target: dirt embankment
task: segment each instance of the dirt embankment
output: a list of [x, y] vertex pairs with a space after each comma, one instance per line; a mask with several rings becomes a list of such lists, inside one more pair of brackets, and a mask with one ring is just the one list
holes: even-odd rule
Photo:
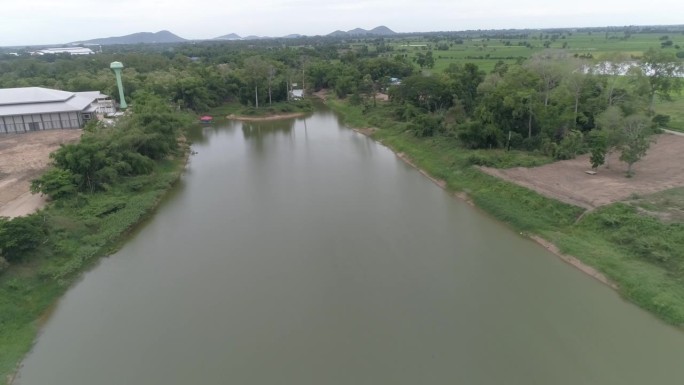
[[68, 129], [66, 130], [53, 130], [16, 134], [0, 134], [0, 216], [12, 217], [30, 214], [45, 205], [45, 199], [39, 195], [34, 195], [29, 192], [31, 180], [40, 176], [50, 163], [49, 154], [59, 148], [61, 144], [77, 142], [81, 134], [81, 130]]

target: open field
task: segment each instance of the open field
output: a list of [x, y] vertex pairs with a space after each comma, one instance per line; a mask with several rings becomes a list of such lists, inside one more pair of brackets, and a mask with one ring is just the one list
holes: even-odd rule
[[39, 176], [49, 163], [49, 154], [63, 144], [77, 141], [81, 134], [81, 130], [70, 130], [54, 130], [33, 132], [22, 134], [8, 134], [0, 135], [0, 216], [6, 216], [11, 217], [30, 213], [36, 205], [40, 205], [42, 201], [40, 197], [32, 196], [29, 192], [31, 180]]
[[[614, 53], [622, 53], [628, 57], [633, 56], [638, 57], [650, 48], [659, 48], [664, 34], [660, 33], [640, 33], [631, 35], [627, 37], [621, 32], [597, 33], [579, 32], [558, 34], [541, 33], [529, 33], [526, 37], [505, 38], [483, 37], [462, 38], [462, 41], [438, 40], [420, 36], [393, 39], [389, 41], [394, 50], [387, 54], [405, 54], [410, 58], [414, 58], [417, 53], [432, 49], [435, 60], [434, 71], [441, 72], [452, 63], [463, 64], [467, 62], [477, 63], [484, 71], [490, 71], [496, 62], [501, 60], [507, 63], [514, 63], [519, 58], [527, 58], [546, 49], [563, 49], [580, 57], [599, 59]], [[684, 47], [684, 34], [671, 34], [667, 37], [673, 41], [673, 54], [683, 49], [675, 46]]]
[[574, 159], [562, 161], [534, 168], [497, 169], [482, 167], [481, 170], [489, 174], [531, 189], [543, 195], [563, 202], [590, 209], [627, 199], [634, 196], [641, 196], [677, 187], [684, 186], [684, 170], [681, 166], [684, 162], [684, 137], [668, 134], [658, 135], [657, 141], [652, 144], [646, 156], [634, 166], [637, 175], [631, 178], [625, 178], [626, 164], [618, 160], [620, 154], [612, 154], [609, 161], [610, 168], [600, 167], [596, 175], [589, 175], [584, 172], [590, 169], [589, 154]]

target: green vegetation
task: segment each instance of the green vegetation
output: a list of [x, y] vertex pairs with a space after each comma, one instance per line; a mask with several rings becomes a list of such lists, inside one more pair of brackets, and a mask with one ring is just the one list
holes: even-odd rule
[[[396, 114], [394, 106], [387, 104], [374, 109], [367, 109], [337, 100], [330, 100], [329, 105], [343, 115], [349, 125], [360, 127], [378, 127], [373, 137], [397, 151], [406, 154], [413, 162], [433, 176], [446, 181], [448, 189], [465, 193], [477, 206], [521, 232], [540, 235], [559, 246], [561, 250], [596, 268], [618, 284], [622, 295], [674, 325], [684, 326], [684, 224], [679, 217], [669, 215], [670, 221], [661, 221], [662, 215], [644, 215], [645, 207], [652, 212], [667, 210], [678, 212], [683, 208], [684, 190], [678, 189], [656, 195], [652, 198], [637, 200], [634, 204], [616, 203], [587, 214], [577, 221], [584, 210], [542, 196], [532, 191], [487, 175], [471, 166], [483, 164], [499, 168], [540, 165], [552, 160], [548, 157], [517, 151], [470, 150], [462, 147], [457, 138], [442, 136], [418, 137], [409, 128], [407, 124], [390, 120]], [[679, 202], [679, 208], [672, 208]]]
[[225, 117], [230, 115], [256, 117], [264, 117], [276, 115], [298, 113], [308, 113], [313, 112], [313, 106], [310, 100], [297, 100], [295, 101], [291, 101], [277, 102], [267, 106], [258, 109], [254, 107], [244, 105], [236, 102], [226, 103], [220, 106], [209, 109], [206, 113], [213, 116]]
[[672, 101], [663, 101], [665, 100], [656, 101], [655, 108], [656, 112], [670, 117], [670, 121], [666, 125], [668, 129], [684, 132], [684, 94], [679, 95], [674, 95]]
[[[0, 87], [39, 86], [74, 91], [98, 90], [118, 98], [108, 63], [117, 60], [126, 64], [122, 79], [135, 110], [114, 129], [90, 125], [79, 144], [64, 146], [52, 156], [56, 167], [37, 179], [31, 188], [49, 195], [54, 203], [39, 213], [20, 220], [0, 220], [0, 374], [9, 373], [29, 347], [36, 331], [36, 320], [95, 257], [113, 251], [124, 234], [149, 213], [178, 176], [183, 150], [178, 141], [179, 129], [188, 123], [182, 112], [260, 116], [310, 110], [307, 101], [289, 102], [291, 90], [301, 88], [309, 92], [327, 89], [339, 99], [329, 101], [352, 126], [381, 128], [373, 136], [410, 158], [453, 190], [465, 192], [478, 206], [522, 232], [537, 233], [606, 274], [620, 285], [623, 295], [674, 324], [684, 325], [684, 232], [678, 216], [652, 215], [658, 203], [647, 199], [608, 206], [580, 217], [583, 211], [482, 173], [473, 166], [506, 167], [538, 165], [592, 151], [592, 165], [600, 165], [609, 153], [618, 151], [630, 166], [642, 156], [649, 143], [649, 134], [662, 126], [684, 131], [682, 79], [671, 75], [682, 71], [684, 37], [681, 26], [432, 33], [365, 38], [306, 37], [298, 39], [146, 46], [147, 52], [140, 52], [140, 46], [105, 46], [106, 53], [84, 57], [46, 55], [41, 57], [0, 55]], [[378, 103], [380, 93], [389, 95], [389, 103]]]
[[37, 321], [83, 270], [96, 261], [98, 257], [113, 252], [131, 229], [149, 214], [180, 175], [187, 151], [179, 142], [180, 130], [189, 121], [186, 116], [174, 112], [156, 97], [142, 94], [134, 101], [134, 114], [111, 128], [91, 126], [86, 129], [80, 143], [63, 146], [53, 154], [55, 168], [45, 174], [33, 184], [34, 189], [50, 195], [53, 201], [47, 208], [33, 215], [8, 220], [0, 218], [0, 247], [2, 251], [0, 271], [0, 374], [3, 378], [14, 370], [16, 365], [30, 347], [38, 328]]

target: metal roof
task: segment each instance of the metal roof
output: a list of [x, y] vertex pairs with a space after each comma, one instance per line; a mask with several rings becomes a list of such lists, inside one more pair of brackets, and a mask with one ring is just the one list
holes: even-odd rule
[[52, 54], [67, 53], [71, 55], [90, 55], [95, 53], [89, 48], [81, 47], [64, 47], [62, 48], [48, 48], [39, 50], [33, 53], [40, 55], [48, 54]]
[[21, 115], [79, 111], [83, 111], [99, 98], [106, 97], [98, 91], [78, 92], [69, 92], [37, 87], [29, 87], [27, 88], [18, 88], [0, 89], [0, 116]]
[[56, 102], [65, 101], [74, 95], [74, 92], [69, 92], [51, 89], [36, 87], [27, 87], [25, 88], [14, 88], [0, 89], [0, 106], [8, 105], [32, 103]]

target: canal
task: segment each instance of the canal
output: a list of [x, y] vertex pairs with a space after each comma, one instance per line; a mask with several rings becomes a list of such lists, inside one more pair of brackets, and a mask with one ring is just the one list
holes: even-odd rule
[[120, 251], [102, 261], [62, 298], [20, 370], [19, 385], [222, 384], [258, 385], [465, 384], [554, 385], [603, 384], [676, 384], [684, 379], [684, 334], [621, 299], [615, 292], [563, 262], [539, 246], [450, 195], [396, 157], [391, 151], [342, 125], [336, 115], [322, 107], [308, 118], [256, 123], [229, 122], [198, 128], [192, 135], [194, 152], [184, 176], [150, 221], [142, 226]]

